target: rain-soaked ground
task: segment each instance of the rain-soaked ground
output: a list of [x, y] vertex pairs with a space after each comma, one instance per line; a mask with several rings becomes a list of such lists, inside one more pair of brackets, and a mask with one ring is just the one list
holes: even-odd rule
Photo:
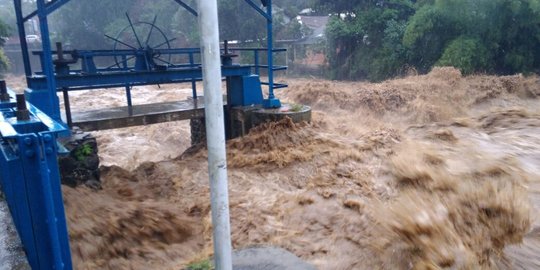
[[30, 269], [27, 263], [22, 246], [11, 217], [7, 204], [3, 195], [0, 190], [0, 263], [0, 270], [26, 269]]

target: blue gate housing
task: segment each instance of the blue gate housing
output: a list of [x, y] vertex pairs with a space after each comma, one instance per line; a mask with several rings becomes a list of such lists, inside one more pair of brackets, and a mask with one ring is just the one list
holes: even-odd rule
[[61, 192], [60, 180], [57, 162], [57, 155], [60, 146], [56, 142], [58, 134], [65, 131], [64, 126], [49, 117], [31, 104], [26, 103], [23, 95], [18, 95], [16, 102], [12, 92], [5, 88], [5, 84], [1, 84], [3, 98], [0, 102], [0, 182], [10, 210], [30, 264], [33, 269], [71, 269], [71, 260], [66, 222]]

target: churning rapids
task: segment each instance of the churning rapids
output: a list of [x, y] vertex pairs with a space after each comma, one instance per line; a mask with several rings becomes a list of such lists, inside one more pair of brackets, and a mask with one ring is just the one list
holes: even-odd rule
[[[227, 142], [233, 245], [237, 248], [263, 244], [283, 247], [321, 269], [540, 269], [540, 91], [539, 77], [507, 76], [463, 76], [454, 68], [436, 68], [428, 75], [412, 76], [376, 84], [297, 79], [287, 79], [291, 86], [280, 95], [283, 100], [311, 105], [314, 111], [312, 124], [295, 124], [289, 121], [268, 124], [254, 129], [248, 136]], [[178, 122], [94, 133], [100, 144], [103, 190], [95, 191], [85, 188], [63, 188], [75, 269], [181, 269], [189, 263], [210, 257], [212, 249], [206, 150], [203, 146], [189, 148], [189, 122]], [[71, 102], [85, 108], [122, 105], [124, 95], [119, 89], [75, 93]], [[178, 86], [140, 88], [134, 91], [135, 103], [185, 98], [191, 91]]]

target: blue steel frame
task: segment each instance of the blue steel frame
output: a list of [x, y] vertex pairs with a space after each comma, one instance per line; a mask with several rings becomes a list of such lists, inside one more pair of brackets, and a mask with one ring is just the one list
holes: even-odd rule
[[[268, 83], [265, 84], [269, 86], [269, 94], [268, 99], [265, 100], [264, 106], [267, 108], [272, 108], [281, 107], [280, 100], [275, 98], [274, 89], [276, 89], [274, 82], [274, 71], [281, 70], [283, 69], [279, 67], [276, 70], [273, 65], [273, 53], [277, 51], [273, 49], [273, 21], [272, 4], [272, 0], [261, 0], [263, 6], [266, 6], [266, 12], [262, 9], [256, 4], [251, 0], [243, 0], [248, 4], [256, 11], [266, 19], [267, 23], [267, 47], [268, 79]], [[187, 4], [181, 0], [174, 0], [195, 16], [198, 16], [197, 12]], [[259, 54], [257, 49], [254, 56], [255, 62], [256, 74], [259, 75], [259, 68], [262, 67], [258, 65], [259, 57], [258, 59]], [[281, 88], [286, 87], [286, 85], [280, 84], [277, 88]]]
[[[202, 80], [202, 70], [199, 68], [180, 68], [178, 69], [172, 69], [166, 72], [141, 71], [123, 72], [98, 73], [88, 74], [81, 76], [74, 75], [56, 76], [58, 87], [70, 90], [70, 91], [100, 88], [105, 88], [122, 87], [126, 84], [135, 85], [146, 85], [148, 81], [152, 81], [161, 84], [185, 82], [189, 82], [193, 80]], [[222, 73], [223, 77], [242, 76], [252, 75], [250, 66], [232, 66], [222, 67]], [[29, 87], [34, 88], [38, 88], [46, 86], [46, 76], [33, 76], [29, 81]], [[93, 85], [89, 85], [89, 82], [93, 82]]]
[[[166, 71], [160, 74], [146, 68], [137, 70], [137, 68], [126, 65], [123, 59], [119, 68], [115, 64], [102, 68], [97, 66], [93, 58], [102, 57], [120, 56], [125, 59], [133, 58], [145, 53], [131, 50], [103, 50], [81, 51], [64, 51], [64, 53], [69, 54], [75, 59], [81, 59], [81, 69], [71, 69], [69, 74], [56, 74], [57, 87], [58, 91], [66, 89], [69, 91], [74, 90], [115, 87], [122, 87], [118, 84], [105, 84], [94, 75], [101, 75], [104, 77], [128, 77], [134, 72], [149, 72], [146, 81], [152, 83], [158, 83], [162, 84], [191, 81], [192, 83], [202, 79], [202, 76], [191, 77], [188, 71], [197, 70], [201, 72], [200, 67], [200, 63], [195, 63], [195, 56], [200, 54], [200, 48], [184, 48], [180, 49], [157, 49], [152, 51], [160, 55], [188, 55], [189, 62], [176, 64], [170, 63]], [[224, 76], [245, 75], [243, 74], [236, 74], [233, 70], [240, 68], [248, 67], [253, 68], [256, 75], [260, 75], [260, 68], [269, 69], [269, 65], [261, 65], [259, 62], [259, 52], [267, 50], [262, 48], [229, 48], [229, 52], [253, 52], [254, 65], [224, 65], [223, 70]], [[42, 73], [38, 73], [29, 79], [28, 84], [30, 88], [40, 89], [47, 86], [43, 84], [44, 77]], [[32, 54], [39, 56], [43, 66], [45, 62], [43, 51], [36, 51]], [[273, 65], [272, 71], [283, 70], [287, 70], [286, 66]], [[273, 88], [275, 89], [287, 87], [287, 85], [274, 83]], [[273, 49], [273, 52], [283, 52], [287, 49]], [[71, 80], [78, 86], [76, 89], [69, 81]], [[263, 82], [262, 85], [269, 85], [269, 82]], [[196, 91], [196, 85], [192, 90]], [[51, 53], [55, 54], [58, 52], [54, 51]], [[196, 98], [196, 92], [194, 93], [194, 98]], [[171, 77], [166, 81], [167, 76]]]
[[[47, 0], [37, 0], [37, 9], [26, 16], [22, 15], [22, 0], [14, 0], [20, 40], [23, 56], [24, 68], [28, 79], [32, 74], [29, 52], [25, 37], [24, 23], [33, 17], [37, 15], [39, 19], [42, 39], [42, 46], [43, 52], [41, 56], [42, 64], [42, 73], [47, 79], [47, 92], [45, 96], [40, 96], [39, 103], [42, 103], [43, 98], [47, 99], [47, 104], [39, 104], [42, 109], [57, 121], [62, 122], [59, 105], [59, 101], [55, 91], [62, 91], [58, 90], [54, 74], [54, 68], [52, 60], [53, 51], [50, 42], [47, 16], [52, 13], [71, 0], [52, 0], [48, 3]], [[267, 85], [269, 90], [268, 98], [263, 101], [263, 106], [267, 108], [275, 108], [281, 106], [280, 100], [275, 97], [274, 92], [275, 89], [286, 87], [286, 85], [274, 83], [274, 71], [282, 70], [282, 67], [274, 67], [273, 62], [273, 52], [282, 51], [273, 49], [273, 25], [272, 4], [272, 0], [261, 0], [262, 4], [266, 7], [266, 11], [261, 8], [252, 0], [243, 0], [267, 20], [267, 48], [255, 50], [266, 50], [268, 66], [262, 66], [258, 64], [258, 58], [259, 52], [255, 51], [255, 72], [258, 76], [260, 68], [266, 68], [268, 73], [268, 81], [261, 84]], [[198, 12], [182, 0], [173, 0], [194, 16], [198, 16]], [[191, 80], [193, 88], [194, 98], [196, 98], [195, 80]], [[130, 101], [129, 86], [125, 86], [128, 97], [128, 104]], [[189, 54], [190, 60], [190, 64], [194, 65], [193, 55]]]
[[[6, 197], [13, 219], [22, 242], [29, 262], [32, 269], [72, 269], [71, 255], [69, 245], [67, 226], [65, 217], [57, 159], [59, 147], [56, 141], [58, 134], [65, 131], [64, 127], [27, 102], [31, 116], [29, 120], [19, 121], [15, 116], [16, 103], [12, 99], [7, 102], [0, 102], [0, 185]], [[11, 98], [13, 93], [9, 91]]]

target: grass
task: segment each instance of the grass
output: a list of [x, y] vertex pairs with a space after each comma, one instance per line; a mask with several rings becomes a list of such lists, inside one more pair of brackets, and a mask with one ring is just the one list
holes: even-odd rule
[[298, 112], [302, 110], [303, 109], [303, 105], [299, 104], [291, 104], [290, 106], [290, 110], [293, 112]]
[[93, 149], [91, 145], [89, 144], [83, 144], [82, 146], [75, 151], [75, 157], [78, 161], [82, 161], [88, 156], [93, 153]]
[[187, 270], [213, 270], [215, 269], [211, 261], [209, 260], [203, 260], [205, 261], [196, 262], [188, 265], [186, 269]]

